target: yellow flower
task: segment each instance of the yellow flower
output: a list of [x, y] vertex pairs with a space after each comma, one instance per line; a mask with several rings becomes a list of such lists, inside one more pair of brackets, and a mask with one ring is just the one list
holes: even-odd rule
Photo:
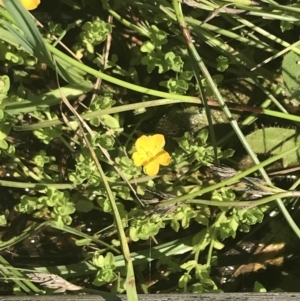
[[28, 10], [33, 10], [37, 8], [40, 3], [40, 0], [21, 0], [22, 3], [24, 7]]
[[152, 136], [146, 136], [144, 135], [137, 139], [135, 144], [136, 150], [132, 156], [133, 161], [136, 166], [143, 166], [144, 173], [150, 176], [153, 176], [157, 174], [159, 170], [159, 165], [167, 166], [170, 162], [170, 157], [169, 153], [164, 150], [163, 148], [165, 144], [165, 140], [163, 135], [160, 134], [156, 134]]
[[[26, 9], [29, 10], [33, 10], [37, 8], [40, 3], [40, 0], [21, 0], [21, 2]], [[3, 4], [2, 0], [0, 0], [0, 4], [3, 5]]]

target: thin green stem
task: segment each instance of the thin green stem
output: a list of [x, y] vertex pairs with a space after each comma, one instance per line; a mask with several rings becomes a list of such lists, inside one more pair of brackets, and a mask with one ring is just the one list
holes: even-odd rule
[[24, 278], [23, 274], [21, 273], [16, 269], [11, 266], [8, 261], [6, 261], [1, 255], [0, 257], [0, 264], [1, 262], [0, 268], [0, 272], [4, 277], [6, 279], [12, 278], [15, 283], [25, 292], [28, 294], [40, 294], [43, 292], [38, 288], [30, 281]]
[[295, 195], [299, 195], [295, 192], [291, 191], [283, 191], [285, 192], [281, 192], [259, 199], [260, 200], [240, 201], [235, 201], [231, 202], [227, 201], [221, 202], [209, 200], [195, 199], [187, 201], [188, 202], [185, 203], [206, 205], [220, 207], [228, 207], [245, 208], [249, 207], [250, 208], [266, 204], [278, 199], [279, 198], [284, 198], [295, 197]]
[[[255, 163], [257, 165], [261, 164], [260, 163], [256, 155], [251, 148], [242, 132], [237, 123], [232, 116], [232, 115], [215, 84], [207, 69], [199, 55], [196, 50], [192, 52], [196, 61], [197, 61], [205, 78], [208, 83], [228, 120], [229, 120], [237, 136], [247, 152]], [[173, 0], [173, 5], [175, 12], [177, 18], [184, 32], [185, 38], [188, 42], [192, 44], [192, 40], [189, 32], [185, 24], [178, 0]], [[287, 210], [283, 209], [284, 205], [280, 199], [276, 200], [278, 205], [285, 218], [296, 234], [300, 239], [300, 230], [297, 226]], [[263, 168], [260, 168], [259, 171], [266, 182], [271, 185], [271, 182], [267, 174]], [[214, 43], [215, 39], [211, 37], [210, 43]], [[254, 26], [258, 32], [262, 31]], [[277, 38], [277, 42], [280, 40], [281, 43], [283, 41]], [[223, 43], [218, 46], [222, 47]], [[241, 22], [245, 22], [243, 19]], [[242, 18], [236, 17], [240, 19]], [[243, 61], [246, 62], [246, 60]]]
[[[228, 186], [238, 182], [241, 178], [245, 177], [250, 174], [274, 162], [290, 153], [297, 151], [300, 148], [297, 146], [283, 153], [274, 156], [250, 168], [249, 168], [245, 171], [238, 173], [233, 177], [205, 188], [201, 189], [198, 191], [190, 193], [187, 195], [183, 195], [179, 197], [170, 200], [164, 201], [163, 201], [158, 205], [159, 207], [177, 203], [183, 201], [188, 201], [196, 197], [197, 196], [213, 191], [220, 188], [224, 186]], [[272, 186], [272, 184], [269, 185]]]
[[100, 78], [104, 80], [119, 86], [138, 92], [145, 94], [159, 97], [164, 98], [171, 98], [175, 100], [188, 101], [194, 100], [195, 101], [199, 100], [199, 98], [195, 97], [181, 95], [173, 94], [168, 93], [143, 87], [133, 84], [127, 82], [108, 75], [85, 65], [71, 58], [67, 55], [63, 53], [51, 45], [50, 44], [46, 44], [47, 49], [58, 58], [66, 62], [72, 66], [78, 69], [94, 76], [97, 78]]

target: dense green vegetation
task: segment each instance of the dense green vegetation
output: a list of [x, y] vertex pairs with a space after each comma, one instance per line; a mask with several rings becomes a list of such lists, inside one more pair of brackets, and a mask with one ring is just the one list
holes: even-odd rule
[[[300, 50], [298, 46], [299, 2], [279, 3], [269, 0], [259, 2], [239, 1], [174, 0], [142, 1], [68, 0], [42, 1], [32, 15], [17, 1], [3, 0], [5, 8], [0, 6], [0, 140], [1, 180], [0, 224], [3, 229], [1, 239], [0, 270], [6, 284], [11, 283], [9, 294], [46, 294], [71, 291], [92, 294], [108, 291], [114, 293], [127, 293], [129, 300], [137, 300], [137, 293], [179, 292], [192, 293], [232, 291], [296, 290], [285, 286], [281, 278], [271, 283], [259, 274], [262, 269], [286, 267], [286, 260], [276, 261], [276, 257], [294, 259], [300, 237], [297, 180], [293, 182], [277, 182], [271, 175], [291, 175], [300, 163], [298, 147]], [[232, 263], [230, 255], [237, 254], [237, 247], [247, 250], [238, 263]], [[25, 260], [24, 253], [30, 254], [30, 241], [39, 252]], [[32, 237], [47, 238], [49, 246], [45, 248]], [[52, 254], [61, 256], [68, 249], [74, 255], [60, 260]], [[256, 266], [248, 267], [254, 256], [260, 257]], [[295, 280], [296, 275], [289, 271], [288, 276]], [[267, 251], [271, 256], [267, 259], [263, 258]], [[255, 241], [261, 242], [254, 249]]]

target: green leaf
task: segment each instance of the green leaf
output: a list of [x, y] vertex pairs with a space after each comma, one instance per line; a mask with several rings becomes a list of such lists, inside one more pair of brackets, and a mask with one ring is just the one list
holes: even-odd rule
[[185, 94], [189, 87], [187, 82], [181, 79], [170, 78], [168, 81], [162, 81], [161, 80], [160, 85], [165, 87], [168, 88], [169, 93], [176, 94]]
[[[300, 144], [299, 132], [295, 129], [288, 128], [290, 129], [270, 127], [257, 130], [252, 133], [245, 138], [255, 153], [260, 154], [272, 154], [274, 155], [282, 153], [296, 146], [299, 146]], [[285, 167], [292, 166], [300, 164], [299, 163], [300, 150], [296, 151], [298, 152], [291, 153], [282, 158], [283, 166]]]
[[4, 140], [0, 140], [0, 149], [8, 149], [8, 143]]
[[101, 286], [107, 283], [109, 283], [117, 279], [117, 275], [113, 272], [114, 271], [110, 269], [106, 269], [104, 270], [99, 270], [97, 273], [95, 280], [94, 280], [93, 284], [97, 286]]
[[100, 118], [103, 123], [107, 126], [112, 129], [119, 129], [120, 127], [119, 121], [114, 117], [113, 117], [110, 115], [102, 115]]
[[110, 24], [98, 19], [94, 19], [96, 20], [86, 22], [82, 27], [83, 31], [80, 35], [82, 41], [87, 44], [88, 48], [89, 47], [93, 45], [98, 45], [102, 42], [104, 41], [108, 34], [112, 32], [112, 28], [111, 24]]
[[100, 207], [101, 206], [103, 210], [103, 211], [107, 213], [112, 211], [111, 205], [109, 199], [107, 198], [99, 197], [101, 198], [97, 198], [97, 201]]
[[[295, 52], [292, 50], [287, 54], [285, 55], [282, 64], [282, 74], [284, 82], [285, 85], [288, 91], [292, 98], [294, 98], [299, 99], [300, 93], [300, 70], [298, 62], [300, 61], [300, 55]], [[299, 45], [296, 49], [300, 49]]]
[[262, 293], [266, 293], [267, 291], [265, 287], [259, 282], [257, 281], [255, 281], [254, 288], [253, 287], [253, 292]]
[[204, 250], [207, 246], [210, 243], [211, 239], [207, 230], [208, 229], [202, 229], [201, 231], [196, 234], [193, 238], [193, 242], [194, 248], [197, 248], [199, 250]]
[[227, 238], [229, 237], [233, 237], [233, 239], [236, 235], [237, 230], [239, 225], [239, 221], [236, 215], [235, 214], [231, 214], [233, 215], [228, 217], [224, 216], [220, 223], [218, 227], [220, 237], [222, 240]]
[[108, 252], [105, 257], [104, 262], [105, 267], [111, 269], [115, 269], [116, 267], [115, 263], [115, 259], [114, 255], [110, 252]]
[[235, 199], [235, 195], [231, 189], [227, 187], [223, 187], [218, 190], [213, 191], [212, 197], [211, 199], [215, 201], [221, 201], [219, 202], [226, 201], [234, 201]]
[[217, 59], [217, 70], [221, 72], [224, 72], [227, 68], [228, 70], [229, 65], [229, 61], [227, 57], [223, 56], [219, 56]]
[[158, 27], [154, 25], [150, 25], [152, 26], [149, 28], [149, 32], [150, 36], [156, 47], [159, 47], [167, 43], [167, 36], [166, 32], [163, 31], [157, 28]]
[[176, 217], [174, 217], [171, 222], [171, 226], [175, 232], [178, 232], [180, 228], [180, 225], [177, 219], [174, 218]]
[[21, 197], [21, 203], [19, 204], [15, 207], [17, 211], [24, 213], [28, 213], [29, 214], [33, 212], [33, 211], [37, 209], [38, 198], [36, 197], [31, 197], [24, 195], [22, 196]]
[[[10, 80], [8, 76], [4, 75], [2, 76], [0, 76], [0, 101], [2, 101], [4, 97], [6, 97], [8, 92], [10, 88]], [[2, 105], [0, 108], [3, 109]]]
[[85, 246], [89, 245], [92, 241], [91, 239], [85, 238], [83, 239], [79, 239], [75, 240], [75, 245], [78, 246]]
[[184, 71], [180, 73], [179, 78], [185, 81], [186, 81], [190, 82], [194, 76], [194, 72], [190, 71]]
[[72, 222], [72, 218], [68, 215], [66, 215], [62, 217], [62, 221], [64, 225], [70, 225]]
[[225, 245], [219, 241], [218, 240], [214, 240], [213, 245], [214, 248], [218, 250], [222, 250], [223, 249]]
[[89, 119], [90, 124], [96, 127], [100, 126], [101, 122], [101, 120], [100, 116], [95, 116]]
[[96, 141], [103, 147], [108, 150], [113, 149], [114, 143], [115, 143], [115, 139], [110, 135], [106, 134], [104, 134], [100, 136]]
[[180, 277], [178, 284], [179, 288], [185, 288], [186, 291], [186, 287], [188, 283], [192, 278], [190, 274], [186, 273]]
[[0, 140], [1, 140], [5, 139], [8, 135], [12, 127], [12, 126], [11, 122], [8, 122], [4, 120], [2, 120], [2, 122], [0, 124]]
[[208, 226], [209, 223], [210, 211], [208, 207], [209, 206], [204, 206], [202, 205], [200, 210], [197, 211], [197, 216], [195, 217], [195, 221], [203, 225]]
[[33, 161], [38, 165], [36, 166], [42, 167], [47, 163], [49, 163], [51, 161], [55, 161], [55, 157], [49, 156], [47, 156], [46, 152], [43, 150], [41, 150], [38, 155], [34, 156]]
[[198, 145], [205, 145], [207, 141], [209, 133], [207, 129], [204, 129], [202, 130], [198, 133], [196, 137], [197, 141], [199, 141]]
[[0, 215], [0, 226], [6, 226], [7, 224], [7, 220], [5, 215]]
[[189, 272], [190, 271], [196, 267], [197, 265], [197, 261], [193, 260], [189, 260], [191, 261], [188, 261], [185, 263], [179, 266], [183, 269]]
[[152, 52], [155, 48], [155, 46], [149, 41], [145, 41], [141, 47], [141, 49], [140, 47], [141, 52], [147, 53]]
[[56, 203], [56, 199], [54, 198], [50, 198], [47, 196], [42, 196], [38, 198], [39, 202], [45, 205], [50, 207], [54, 207]]
[[168, 65], [169, 69], [170, 69], [176, 72], [180, 72], [182, 70], [183, 66], [183, 62], [180, 56], [175, 55], [175, 53], [171, 51], [172, 52], [168, 52], [164, 55], [164, 59], [165, 61]]
[[138, 232], [136, 228], [134, 227], [130, 227], [129, 231], [129, 235], [133, 242], [134, 240], [135, 242], [139, 240]]
[[104, 266], [104, 262], [105, 262], [103, 254], [102, 256], [99, 251], [95, 251], [93, 256], [92, 261], [94, 265], [100, 268], [103, 268]]
[[293, 29], [294, 28], [294, 24], [291, 22], [282, 20], [281, 22], [280, 20], [280, 27], [282, 32], [288, 31]]
[[237, 210], [237, 215], [240, 221], [248, 225], [253, 225], [257, 223], [261, 223], [263, 220], [264, 215], [260, 208], [256, 207], [254, 208], [253, 208]]
[[87, 199], [80, 199], [76, 202], [75, 206], [77, 211], [81, 212], [85, 212], [85, 213], [89, 212], [94, 209], [94, 205], [93, 202]]
[[54, 207], [54, 212], [56, 212], [60, 215], [62, 216], [66, 216], [72, 214], [76, 211], [75, 206], [74, 208], [73, 204], [69, 203], [68, 204], [61, 206]]
[[98, 95], [94, 100], [90, 106], [90, 111], [94, 111], [100, 109], [104, 109], [111, 108], [116, 102], [113, 98], [113, 94], [109, 93], [104, 93], [104, 95]]
[[195, 273], [196, 271], [196, 278], [201, 281], [203, 280], [207, 280], [211, 277], [209, 277], [210, 271], [210, 266], [201, 264], [197, 264], [195, 268], [196, 269]]
[[58, 130], [62, 128], [58, 126], [59, 127], [55, 127], [41, 128], [33, 131], [34, 135], [44, 143], [47, 144], [49, 144], [51, 140], [60, 136], [61, 136], [61, 132], [62, 131]]

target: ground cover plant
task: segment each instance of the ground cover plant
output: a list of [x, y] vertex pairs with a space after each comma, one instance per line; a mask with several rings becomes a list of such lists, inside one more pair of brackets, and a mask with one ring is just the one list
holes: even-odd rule
[[299, 224], [298, 191], [299, 140], [298, 136], [300, 53], [297, 31], [299, 22], [299, 3], [264, 1], [259, 2], [239, 1], [173, 0], [145, 1], [65, 0], [47, 1], [3, 0], [0, 9], [0, 102], [1, 196], [0, 209], [1, 235], [0, 250], [2, 294], [106, 294], [126, 293], [129, 300], [138, 300], [137, 293], [195, 293], [243, 291], [297, 290], [297, 281]]

